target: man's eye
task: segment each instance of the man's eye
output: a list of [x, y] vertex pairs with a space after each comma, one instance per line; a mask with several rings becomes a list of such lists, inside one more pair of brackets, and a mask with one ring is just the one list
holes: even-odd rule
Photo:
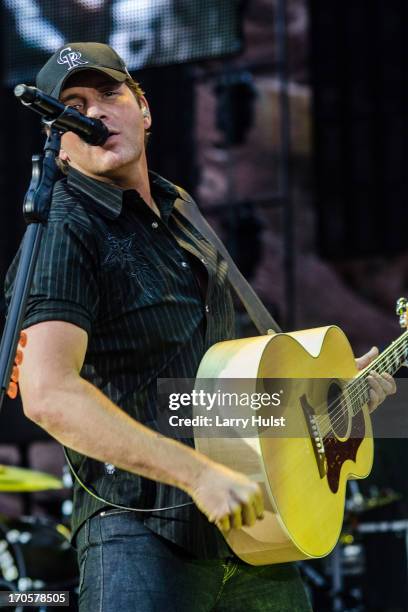
[[82, 107], [82, 104], [78, 104], [80, 103], [76, 104], [70, 104], [68, 105], [69, 107], [79, 111], [81, 111]]
[[111, 97], [116, 95], [118, 93], [115, 91], [108, 91], [104, 92], [104, 95], [108, 97]]

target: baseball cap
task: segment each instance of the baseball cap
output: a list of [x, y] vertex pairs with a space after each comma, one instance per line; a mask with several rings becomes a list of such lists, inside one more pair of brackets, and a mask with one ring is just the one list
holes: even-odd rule
[[71, 75], [77, 72], [85, 70], [97, 70], [102, 72], [119, 82], [123, 82], [130, 75], [122, 58], [107, 44], [92, 42], [76, 42], [71, 43], [67, 43], [56, 51], [37, 74], [35, 86], [49, 95], [58, 98], [65, 82]]

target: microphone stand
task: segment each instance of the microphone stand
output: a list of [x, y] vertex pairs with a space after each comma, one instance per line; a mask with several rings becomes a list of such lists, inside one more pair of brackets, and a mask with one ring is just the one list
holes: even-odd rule
[[32, 174], [31, 181], [24, 200], [23, 209], [23, 215], [27, 226], [22, 245], [20, 259], [14, 283], [14, 287], [0, 346], [0, 411], [9, 384], [20, 334], [24, 318], [28, 296], [31, 288], [33, 276], [37, 260], [44, 227], [48, 218], [54, 184], [58, 176], [58, 170], [55, 160], [59, 153], [61, 136], [59, 131], [51, 126], [42, 155], [33, 155], [32, 160]]

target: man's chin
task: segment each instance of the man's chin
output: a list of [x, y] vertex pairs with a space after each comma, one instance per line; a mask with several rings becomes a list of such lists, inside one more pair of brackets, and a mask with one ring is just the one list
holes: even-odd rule
[[76, 164], [77, 169], [88, 175], [103, 179], [105, 177], [112, 180], [117, 176], [122, 176], [124, 172], [129, 172], [129, 168], [136, 164], [138, 160], [134, 153], [131, 154], [127, 151], [119, 150], [107, 150], [97, 146], [98, 151], [95, 150], [88, 158], [83, 166], [79, 163]]
[[122, 155], [113, 151], [106, 151], [102, 158], [98, 160], [98, 164], [95, 170], [98, 175], [103, 176], [105, 175], [108, 176], [112, 173], [121, 169], [129, 164], [130, 160], [128, 160]]

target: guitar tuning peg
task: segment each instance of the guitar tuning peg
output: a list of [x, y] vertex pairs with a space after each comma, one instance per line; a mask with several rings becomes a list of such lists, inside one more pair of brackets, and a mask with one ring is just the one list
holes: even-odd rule
[[401, 297], [397, 300], [396, 305], [396, 314], [399, 315], [399, 323], [402, 328], [407, 328], [408, 326], [407, 314], [408, 312], [408, 302], [407, 298]]
[[401, 297], [397, 300], [396, 305], [396, 314], [400, 315], [408, 311], [408, 302], [407, 298]]

